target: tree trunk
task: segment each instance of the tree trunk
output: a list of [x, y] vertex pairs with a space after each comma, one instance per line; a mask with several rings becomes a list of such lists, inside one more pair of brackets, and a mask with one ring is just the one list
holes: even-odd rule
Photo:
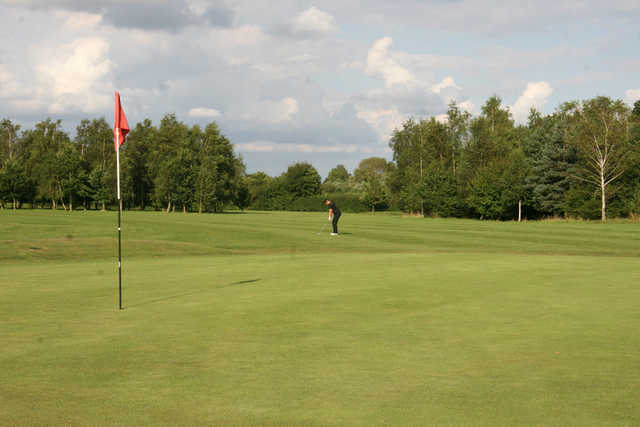
[[202, 212], [202, 199], [200, 199], [199, 204], [199, 212], [197, 213], [201, 214]]
[[106, 211], [106, 205], [104, 201], [102, 203], [102, 207], [101, 209], [103, 212]]
[[[422, 156], [420, 159], [420, 171], [421, 181], [420, 185], [422, 189], [423, 191], [424, 189], [424, 184], [423, 169], [423, 165]], [[423, 193], [421, 192], [421, 216], [424, 217], [424, 198], [422, 195]]]
[[186, 205], [183, 205], [183, 214], [186, 214], [187, 210], [186, 209]]
[[13, 198], [13, 210], [17, 209], [16, 208], [16, 200], [17, 199]]
[[70, 196], [69, 203], [70, 203], [69, 206], [69, 211], [72, 212], [73, 208], [72, 197], [70, 194], [69, 198]]
[[604, 180], [604, 176], [602, 173], [600, 177], [601, 181], [601, 199], [602, 203], [601, 208], [601, 219], [602, 221], [606, 221], [606, 186]]
[[522, 202], [520, 199], [518, 202], [518, 222], [521, 222], [522, 204]]

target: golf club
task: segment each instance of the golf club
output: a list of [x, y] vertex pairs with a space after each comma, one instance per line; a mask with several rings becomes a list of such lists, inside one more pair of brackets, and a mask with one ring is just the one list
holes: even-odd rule
[[316, 234], [319, 235], [324, 231], [326, 227], [329, 223], [330, 222], [326, 222], [322, 227], [318, 233]]

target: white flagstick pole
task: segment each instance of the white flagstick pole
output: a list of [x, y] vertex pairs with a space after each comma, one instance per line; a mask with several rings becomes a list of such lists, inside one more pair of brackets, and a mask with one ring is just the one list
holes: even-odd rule
[[121, 217], [122, 205], [120, 191], [120, 175], [119, 152], [119, 148], [120, 144], [119, 141], [120, 129], [116, 128], [116, 139], [117, 169], [117, 186], [118, 208], [118, 258], [119, 280], [119, 307], [121, 311], [123, 309], [122, 302], [122, 281], [121, 258]]

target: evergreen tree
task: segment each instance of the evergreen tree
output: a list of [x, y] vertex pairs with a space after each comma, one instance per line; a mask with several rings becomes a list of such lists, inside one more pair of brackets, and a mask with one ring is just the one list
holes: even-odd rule
[[531, 195], [530, 203], [535, 215], [542, 216], [566, 216], [566, 195], [571, 185], [570, 171], [576, 159], [574, 149], [565, 143], [568, 123], [563, 115], [558, 113], [543, 117], [535, 111], [529, 118], [528, 131], [523, 144], [523, 150], [531, 169], [526, 179], [526, 186]]

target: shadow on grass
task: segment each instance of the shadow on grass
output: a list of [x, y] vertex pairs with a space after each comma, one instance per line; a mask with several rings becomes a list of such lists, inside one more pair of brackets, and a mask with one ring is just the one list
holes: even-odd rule
[[261, 280], [262, 279], [250, 279], [252, 280], [247, 280], [235, 282], [225, 285], [215, 287], [217, 288], [224, 288], [234, 286], [250, 284], [255, 283]]
[[135, 304], [126, 304], [124, 309], [138, 307], [180, 298], [193, 295], [200, 294], [204, 293], [213, 289], [220, 289], [235, 286], [245, 285], [252, 284], [258, 282], [263, 279], [257, 278], [259, 279], [254, 279], [239, 281], [219, 286], [215, 286], [211, 288], [198, 291], [178, 294], [156, 299]]

